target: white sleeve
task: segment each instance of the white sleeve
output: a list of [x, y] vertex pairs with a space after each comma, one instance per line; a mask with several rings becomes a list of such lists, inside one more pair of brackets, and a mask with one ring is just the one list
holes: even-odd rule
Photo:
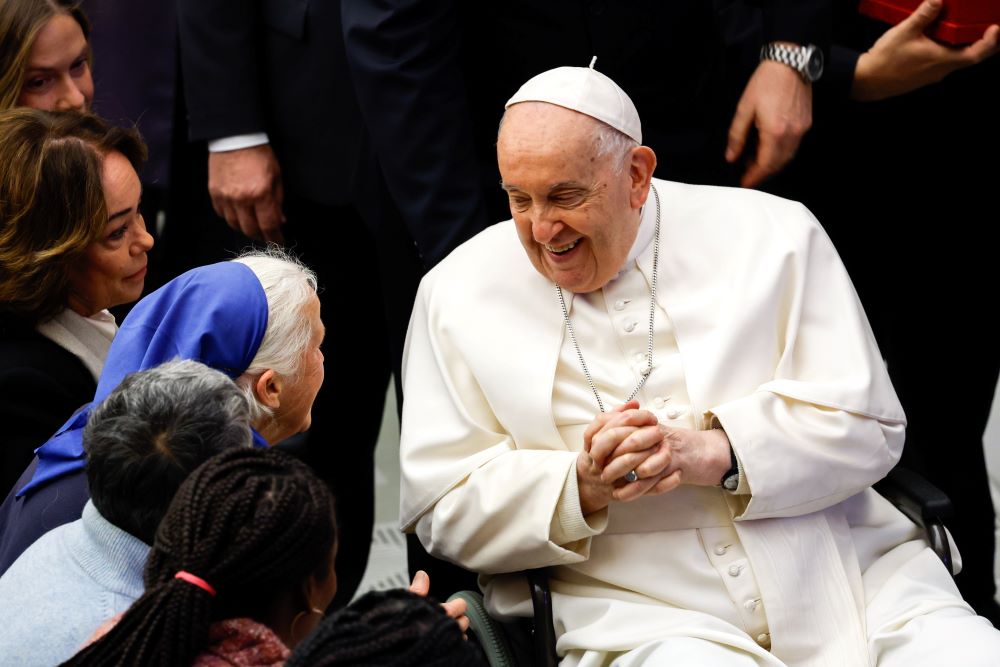
[[607, 510], [583, 517], [580, 508], [575, 465], [577, 454], [562, 447], [551, 449], [520, 449], [498, 421], [460, 354], [449, 345], [447, 333], [428, 325], [426, 280], [417, 296], [404, 354], [404, 403], [401, 439], [401, 528], [415, 530], [428, 552], [478, 572], [496, 573], [585, 560], [589, 556], [590, 537], [605, 529]]

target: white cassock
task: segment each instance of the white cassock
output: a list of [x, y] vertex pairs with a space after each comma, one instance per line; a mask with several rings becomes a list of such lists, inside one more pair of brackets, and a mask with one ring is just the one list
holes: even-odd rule
[[[696, 430], [722, 425], [740, 462], [742, 484], [735, 494], [715, 488], [685, 486], [665, 495], [619, 504], [584, 518], [579, 505], [575, 467], [583, 431], [599, 410], [566, 331], [553, 284], [532, 267], [510, 221], [493, 226], [459, 248], [425, 277], [416, 298], [404, 359], [404, 402], [401, 447], [401, 526], [416, 532], [430, 553], [481, 573], [489, 608], [499, 615], [529, 615], [530, 605], [523, 577], [505, 574], [550, 565], [558, 649], [567, 664], [603, 665], [631, 650], [634, 664], [665, 648], [676, 663], [688, 641], [709, 649], [691, 665], [724, 653], [733, 664], [854, 666], [887, 664], [912, 652], [912, 636], [928, 637], [922, 617], [956, 618], [981, 643], [1000, 637], [961, 600], [946, 570], [909, 521], [869, 487], [896, 463], [904, 441], [904, 417], [857, 296], [828, 237], [802, 205], [752, 191], [654, 181], [662, 206], [653, 372], [637, 399], [664, 423]], [[606, 406], [622, 403], [645, 369], [655, 209], [651, 192], [629, 260], [619, 276], [596, 293], [566, 296], [580, 346]], [[935, 655], [923, 645], [917, 657]], [[965, 629], [948, 629], [955, 640]]]

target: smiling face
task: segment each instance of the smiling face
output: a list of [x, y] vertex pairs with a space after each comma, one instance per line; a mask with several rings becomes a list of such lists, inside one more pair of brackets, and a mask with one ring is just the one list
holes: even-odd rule
[[42, 110], [87, 110], [95, 93], [89, 63], [89, 46], [80, 26], [74, 18], [67, 14], [55, 14], [40, 30], [31, 48], [18, 104]]
[[616, 172], [618, 155], [598, 156], [594, 136], [597, 121], [585, 115], [548, 103], [526, 102], [511, 106], [507, 111], [497, 144], [498, 161], [504, 189], [508, 194], [511, 211], [520, 240], [536, 270], [564, 288], [577, 293], [589, 292], [601, 288], [621, 270], [637, 234], [641, 207], [648, 193], [649, 181], [655, 161], [650, 150], [644, 147], [632, 149], [620, 174]]
[[137, 174], [128, 159], [118, 152], [112, 152], [104, 157], [102, 167], [102, 182], [109, 218], [101, 238], [87, 247], [84, 255], [70, 271], [69, 306], [80, 315], [90, 316], [108, 307], [134, 301], [140, 297], [143, 288], [147, 262], [147, 251], [153, 246], [153, 239], [146, 231], [144, 220], [138, 209], [141, 193], [141, 187]]

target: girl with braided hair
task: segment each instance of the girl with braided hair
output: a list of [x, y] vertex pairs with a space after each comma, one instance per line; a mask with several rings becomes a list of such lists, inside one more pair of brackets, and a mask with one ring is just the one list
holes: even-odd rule
[[206, 461], [182, 484], [159, 528], [145, 570], [146, 591], [109, 632], [64, 664], [71, 665], [146, 665], [150, 666], [281, 665], [289, 657], [289, 650], [314, 629], [337, 590], [334, 568], [336, 537], [333, 500], [326, 486], [306, 465], [277, 450], [242, 449], [225, 452]]

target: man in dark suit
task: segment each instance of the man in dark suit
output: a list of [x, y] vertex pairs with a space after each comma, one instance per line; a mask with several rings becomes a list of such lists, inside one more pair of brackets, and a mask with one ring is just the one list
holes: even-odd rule
[[336, 571], [341, 582], [335, 606], [350, 600], [366, 567], [373, 517], [373, 453], [391, 369], [398, 365], [410, 309], [423, 264], [439, 260], [446, 249], [419, 254], [381, 180], [348, 76], [341, 34], [340, 3], [214, 0], [179, 0], [178, 13], [183, 73], [192, 140], [208, 141], [209, 189], [216, 212], [250, 238], [283, 243], [318, 272], [322, 313], [326, 328], [326, 383], [315, 404], [313, 424], [303, 455], [332, 485], [337, 498], [341, 537]]

